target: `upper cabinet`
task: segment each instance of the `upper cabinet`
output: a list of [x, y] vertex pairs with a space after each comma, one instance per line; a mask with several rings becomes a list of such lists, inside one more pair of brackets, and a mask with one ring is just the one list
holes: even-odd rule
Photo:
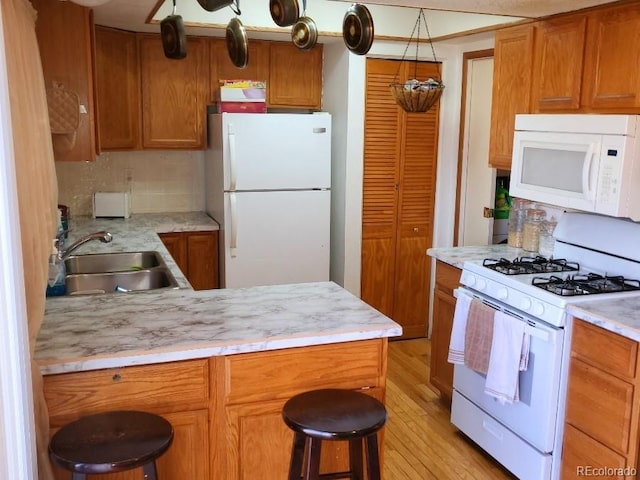
[[96, 42], [95, 49], [97, 106], [99, 141], [101, 150], [133, 150], [141, 148], [140, 87], [138, 52], [135, 33], [96, 26], [95, 31]]
[[577, 110], [580, 106], [580, 95], [581, 91], [586, 25], [586, 16], [578, 15], [567, 18], [561, 18], [540, 22], [536, 26], [532, 83], [532, 99], [531, 106], [533, 112], [548, 112]]
[[640, 2], [625, 2], [612, 7], [608, 6], [562, 15], [521, 26], [507, 28], [496, 31], [489, 160], [489, 166], [502, 169], [510, 169], [513, 140], [515, 114], [522, 113], [640, 113], [640, 70], [636, 67], [640, 62]]
[[599, 9], [589, 13], [588, 20], [583, 83], [582, 103], [587, 109], [611, 113], [640, 113], [640, 71], [637, 67], [640, 63], [640, 3], [634, 2], [614, 7]]
[[267, 84], [268, 100], [268, 105], [272, 107], [297, 108], [306, 108], [314, 110], [320, 110], [322, 105], [322, 70], [323, 48], [319, 44], [310, 50], [304, 51], [297, 48], [290, 42], [274, 42], [270, 44], [269, 80]]
[[62, 2], [55, 0], [32, 0], [32, 4], [38, 13], [36, 25], [36, 31], [40, 52], [48, 103], [54, 153], [56, 161], [95, 161], [96, 149], [94, 111], [93, 66], [92, 50], [93, 40], [93, 23], [91, 10], [71, 2]]
[[246, 67], [242, 69], [235, 66], [230, 60], [225, 39], [221, 39], [216, 38], [210, 40], [210, 62], [211, 88], [210, 103], [216, 103], [220, 101], [220, 93], [219, 80], [231, 80], [238, 79], [269, 82], [269, 42], [255, 41], [251, 40], [248, 44], [248, 63]]
[[178, 148], [195, 150], [206, 148], [206, 107], [209, 95], [209, 43], [207, 38], [189, 37], [187, 44], [187, 57], [179, 60], [165, 58], [160, 36], [140, 34], [138, 38], [142, 101], [142, 148], [154, 148], [167, 149]]
[[507, 28], [496, 32], [494, 52], [494, 65], [490, 137], [489, 142], [489, 165], [494, 168], [503, 169], [510, 169], [513, 139], [515, 115], [519, 113], [530, 113], [531, 76], [532, 66], [534, 34], [534, 27], [530, 25]]

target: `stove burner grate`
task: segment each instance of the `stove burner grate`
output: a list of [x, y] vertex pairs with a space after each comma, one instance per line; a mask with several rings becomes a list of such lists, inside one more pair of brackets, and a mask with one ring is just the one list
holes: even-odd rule
[[621, 276], [605, 276], [593, 273], [589, 273], [585, 275], [575, 275], [564, 278], [554, 276], [548, 277], [536, 277], [531, 280], [533, 285], [561, 296], [571, 296], [593, 294], [631, 291], [640, 290], [640, 280], [626, 279]]
[[562, 259], [549, 259], [539, 256], [533, 257], [522, 257], [509, 260], [504, 258], [496, 259], [483, 259], [483, 266], [504, 274], [509, 275], [544, 273], [551, 273], [571, 271], [579, 271], [579, 264]]

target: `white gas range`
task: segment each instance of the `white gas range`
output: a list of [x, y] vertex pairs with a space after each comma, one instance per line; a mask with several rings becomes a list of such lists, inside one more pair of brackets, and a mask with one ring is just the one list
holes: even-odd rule
[[519, 375], [520, 402], [503, 404], [484, 393], [484, 376], [462, 365], [455, 364], [452, 421], [456, 426], [522, 480], [559, 479], [567, 375], [569, 334], [564, 328], [567, 324], [566, 306], [575, 303], [631, 295], [640, 296], [640, 224], [615, 218], [579, 213], [564, 213], [554, 233], [555, 241], [553, 260], [534, 256], [511, 259], [491, 258], [476, 262], [465, 262], [457, 295], [467, 295], [526, 323], [524, 332], [530, 335], [529, 368]]

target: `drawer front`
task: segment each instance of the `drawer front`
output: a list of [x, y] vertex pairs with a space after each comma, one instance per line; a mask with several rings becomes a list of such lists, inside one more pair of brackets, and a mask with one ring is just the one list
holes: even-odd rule
[[575, 319], [573, 326], [572, 355], [615, 375], [622, 376], [631, 379], [635, 376], [637, 350], [638, 346], [637, 342], [582, 321]]
[[454, 289], [458, 287], [461, 275], [461, 269], [450, 265], [439, 260], [436, 263], [436, 284], [452, 296]]
[[630, 425], [632, 412], [633, 385], [600, 370], [575, 358], [571, 359], [567, 400], [566, 421], [610, 448], [622, 454], [627, 454], [629, 447]]
[[609, 479], [623, 479], [624, 475], [597, 475], [601, 471], [612, 471], [619, 469], [618, 471], [624, 471], [625, 463], [625, 458], [571, 426], [565, 424], [563, 452], [562, 457], [561, 478], [568, 479], [591, 476], [589, 474], [591, 471], [593, 476], [600, 476]]
[[209, 396], [208, 359], [128, 367], [44, 376], [44, 394], [53, 426], [85, 414], [107, 410], [126, 409], [145, 409], [149, 411], [171, 411], [173, 406], [182, 410], [193, 409], [206, 406]]
[[222, 371], [218, 373], [225, 376], [221, 381], [227, 386], [225, 404], [242, 403], [279, 398], [287, 398], [299, 392], [316, 388], [354, 388], [383, 386], [386, 373], [385, 352], [387, 345], [386, 339], [296, 348], [283, 350], [235, 355], [214, 359], [222, 363]]

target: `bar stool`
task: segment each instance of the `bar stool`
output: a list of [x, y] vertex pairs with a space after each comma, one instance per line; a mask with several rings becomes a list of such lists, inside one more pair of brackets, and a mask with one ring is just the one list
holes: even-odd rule
[[142, 467], [145, 480], [157, 480], [155, 462], [169, 447], [173, 439], [173, 429], [170, 423], [160, 416], [141, 411], [112, 411], [83, 417], [66, 425], [53, 435], [49, 445], [50, 458], [54, 464], [72, 473], [72, 480], [85, 480], [87, 474], [100, 474], [118, 472]]
[[[381, 480], [378, 452], [377, 432], [385, 425], [387, 414], [384, 405], [374, 398], [356, 391], [336, 389], [321, 389], [301, 393], [288, 400], [283, 407], [282, 414], [284, 421], [294, 434], [288, 480], [308, 480], [350, 478], [356, 480], [364, 480], [363, 441], [366, 447], [366, 468], [368, 480]], [[349, 440], [349, 471], [319, 474], [321, 446], [322, 440]]]

